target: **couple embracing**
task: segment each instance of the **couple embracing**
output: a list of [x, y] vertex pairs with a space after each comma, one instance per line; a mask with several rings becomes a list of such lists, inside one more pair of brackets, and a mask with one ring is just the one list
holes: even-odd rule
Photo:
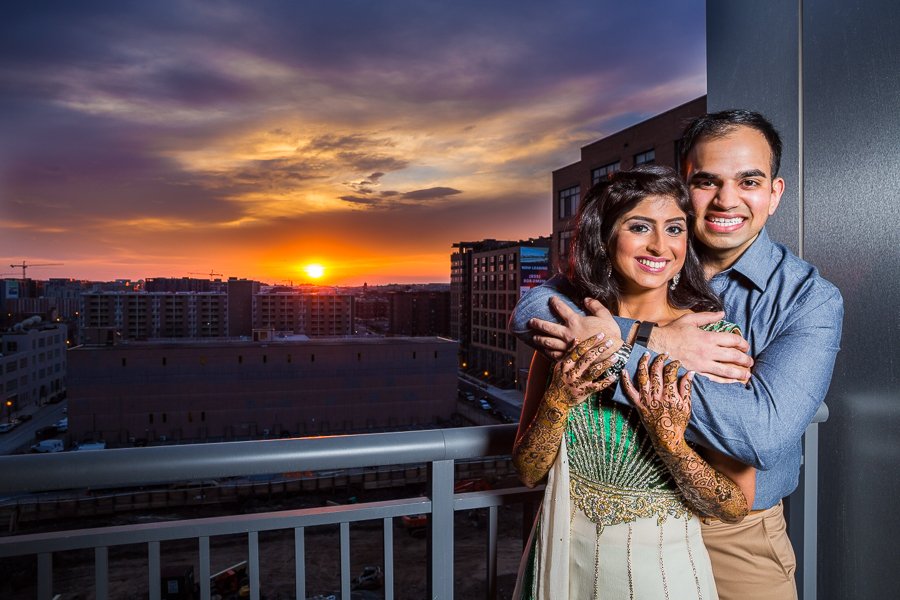
[[529, 292], [516, 307], [509, 330], [536, 348], [512, 459], [520, 477], [530, 487], [547, 480], [544, 501], [520, 568], [515, 598], [796, 599], [794, 554], [786, 533], [781, 500], [796, 488], [801, 458], [800, 438], [826, 395], [840, 341], [843, 308], [840, 293], [812, 267], [769, 238], [764, 226], [779, 204], [785, 183], [778, 175], [782, 145], [776, 129], [760, 114], [737, 109], [698, 117], [688, 125], [681, 139], [681, 178], [666, 167], [644, 167], [614, 174], [588, 191], [581, 204], [566, 273]]

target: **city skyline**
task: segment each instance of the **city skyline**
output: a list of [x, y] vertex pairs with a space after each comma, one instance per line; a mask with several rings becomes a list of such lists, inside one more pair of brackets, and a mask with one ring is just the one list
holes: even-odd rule
[[705, 4], [647, 2], [638, 7], [599, 2], [579, 2], [549, 8], [541, 3], [456, 3], [446, 6], [415, 2], [307, 4], [177, 3], [90, 3], [76, 7], [62, 2], [40, 8], [17, 6], [0, 25], [0, 119], [4, 132], [0, 148], [0, 274], [18, 278], [13, 263], [65, 263], [28, 272], [30, 278], [135, 279], [213, 272], [256, 280], [335, 285], [447, 282], [453, 242], [490, 238], [516, 240], [550, 234], [551, 171], [577, 160], [579, 147], [705, 93]]

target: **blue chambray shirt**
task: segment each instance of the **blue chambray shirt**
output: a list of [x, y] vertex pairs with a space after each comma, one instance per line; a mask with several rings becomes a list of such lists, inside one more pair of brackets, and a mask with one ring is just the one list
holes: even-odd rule
[[[755, 362], [749, 386], [714, 383], [701, 376], [695, 377], [692, 400], [693, 412], [687, 438], [720, 451], [758, 469], [754, 510], [771, 508], [797, 487], [801, 457], [801, 437], [827, 394], [840, 341], [843, 315], [843, 300], [837, 288], [819, 275], [816, 268], [793, 255], [785, 246], [771, 241], [765, 229], [731, 268], [714, 276], [709, 283], [725, 304], [726, 319], [737, 324], [750, 344], [750, 353]], [[557, 276], [522, 296], [512, 316], [508, 329], [520, 339], [534, 348], [533, 331], [527, 325], [529, 319], [536, 318], [558, 322], [547, 305], [551, 296], [557, 296], [580, 314], [584, 314], [583, 308], [568, 298], [576, 292], [565, 277]], [[626, 367], [633, 376], [640, 358], [648, 350], [636, 345]], [[617, 318], [623, 337], [631, 330], [634, 320]], [[620, 385], [615, 392], [615, 401], [627, 404], [628, 400]]]

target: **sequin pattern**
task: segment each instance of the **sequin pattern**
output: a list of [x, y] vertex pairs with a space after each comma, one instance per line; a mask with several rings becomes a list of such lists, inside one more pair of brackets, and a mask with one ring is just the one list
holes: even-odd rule
[[595, 394], [589, 400], [570, 410], [566, 431], [570, 470], [570, 494], [575, 505], [602, 531], [602, 526], [634, 521], [638, 517], [655, 517], [661, 525], [669, 516], [680, 518], [691, 514], [664, 464], [656, 454], [647, 434], [638, 420], [633, 418], [629, 408], [602, 401], [601, 394]]

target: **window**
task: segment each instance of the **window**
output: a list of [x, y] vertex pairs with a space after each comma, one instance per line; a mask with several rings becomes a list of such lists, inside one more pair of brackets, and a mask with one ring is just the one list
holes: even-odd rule
[[238, 364], [242, 364], [243, 363], [243, 359], [242, 355], [238, 355]]
[[559, 218], [566, 218], [570, 217], [577, 212], [579, 192], [579, 186], [575, 186], [559, 191]]
[[620, 170], [620, 162], [616, 161], [592, 170], [591, 173], [592, 186], [603, 180], [608, 178], [609, 174]]
[[315, 356], [313, 353], [311, 356], [311, 362], [315, 362]]
[[166, 366], [167, 364], [167, 359], [166, 357], [162, 357], [162, 366]]
[[38, 342], [38, 346], [42, 348], [43, 347], [45, 347], [46, 339], [44, 338], [39, 338]]
[[262, 361], [264, 364], [267, 363], [267, 355], [263, 355], [262, 357]]
[[126, 358], [122, 358], [122, 367], [125, 367], [126, 365]]
[[357, 353], [357, 361], [360, 362], [361, 362], [361, 353]]
[[286, 361], [287, 363], [291, 363], [291, 354], [287, 354], [286, 357]]
[[162, 423], [167, 423], [167, 413], [162, 413]]
[[193, 422], [193, 413], [194, 412], [190, 411], [188, 413], [188, 418], [189, 422]]
[[149, 423], [152, 424], [154, 423], [154, 416], [151, 412], [151, 414], [149, 414]]
[[200, 365], [203, 366], [207, 363], [206, 362], [205, 356], [201, 356], [200, 359]]
[[647, 165], [651, 165], [655, 164], [655, 152], [653, 148], [644, 152], [634, 155], [634, 166]]
[[205, 411], [201, 411], [201, 421], [204, 422], [205, 422]]
[[416, 359], [416, 354], [415, 350], [412, 354], [412, 358], [415, 359]]
[[561, 261], [564, 261], [569, 254], [570, 253], [572, 240], [574, 233], [573, 231], [560, 231], [558, 254]]

